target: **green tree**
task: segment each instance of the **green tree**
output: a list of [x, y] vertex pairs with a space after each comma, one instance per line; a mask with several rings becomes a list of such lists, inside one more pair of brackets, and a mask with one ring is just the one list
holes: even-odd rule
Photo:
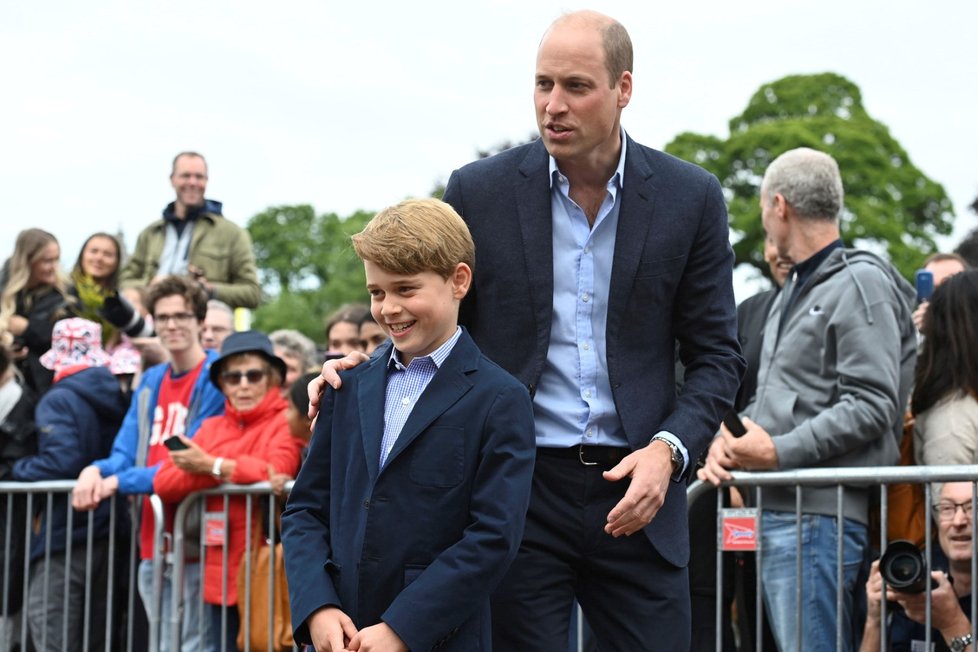
[[764, 171], [774, 158], [790, 149], [804, 146], [828, 152], [838, 161], [846, 191], [841, 230], [848, 244], [885, 252], [901, 273], [910, 278], [926, 256], [936, 250], [935, 236], [950, 234], [953, 224], [952, 205], [942, 186], [928, 178], [911, 161], [909, 155], [890, 134], [886, 126], [870, 117], [864, 108], [859, 87], [844, 77], [830, 73], [790, 76], [762, 86], [750, 100], [745, 110], [729, 122], [730, 136], [725, 140], [709, 135], [682, 133], [666, 146], [667, 152], [705, 167], [719, 178], [726, 194], [737, 263], [748, 263], [767, 273], [762, 254], [763, 233], [758, 202], [760, 184]]
[[340, 305], [350, 302], [367, 302], [363, 269], [350, 244], [350, 236], [360, 231], [374, 214], [366, 211], [359, 211], [345, 218], [332, 213], [317, 216], [310, 205], [272, 207], [250, 219], [247, 228], [253, 240], [259, 273], [265, 293], [272, 298], [254, 312], [253, 327], [268, 332], [281, 328], [295, 328], [319, 343], [324, 340], [323, 319]]

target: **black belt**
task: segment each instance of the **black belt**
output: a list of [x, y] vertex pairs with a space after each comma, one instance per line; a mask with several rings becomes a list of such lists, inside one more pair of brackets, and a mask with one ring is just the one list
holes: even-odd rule
[[567, 448], [537, 447], [537, 455], [577, 460], [584, 466], [601, 466], [609, 469], [615, 466], [625, 457], [633, 451], [626, 447], [584, 445], [583, 444]]

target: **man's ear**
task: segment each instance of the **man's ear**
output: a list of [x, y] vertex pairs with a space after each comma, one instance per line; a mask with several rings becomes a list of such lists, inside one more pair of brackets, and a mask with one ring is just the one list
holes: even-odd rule
[[778, 219], [782, 221], [786, 220], [787, 216], [787, 211], [788, 205], [786, 200], [781, 193], [775, 193], [772, 199], [773, 206]]
[[624, 108], [629, 104], [632, 92], [632, 76], [630, 71], [624, 71], [621, 77], [618, 81], [618, 91], [619, 95], [617, 104], [619, 108]]
[[458, 263], [450, 276], [450, 280], [452, 284], [453, 296], [456, 300], [461, 300], [467, 294], [471, 284], [472, 278], [472, 269], [465, 263]]

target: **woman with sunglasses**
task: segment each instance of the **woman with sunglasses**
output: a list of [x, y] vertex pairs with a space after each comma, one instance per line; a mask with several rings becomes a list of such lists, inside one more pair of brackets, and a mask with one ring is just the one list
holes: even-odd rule
[[[269, 480], [275, 474], [296, 475], [304, 442], [292, 437], [285, 415], [286, 403], [279, 390], [285, 375], [285, 364], [274, 352], [269, 338], [256, 330], [231, 334], [223, 343], [220, 356], [210, 367], [211, 380], [226, 397], [224, 414], [205, 420], [193, 440], [180, 437], [180, 451], [173, 448], [154, 479], [154, 490], [165, 501], [178, 502], [193, 492], [218, 486], [223, 483], [250, 484]], [[227, 641], [227, 650], [237, 650], [236, 642], [239, 626], [236, 580], [238, 569], [246, 549], [247, 529], [247, 502], [244, 496], [230, 497], [226, 511], [223, 495], [206, 498], [203, 534], [205, 546], [204, 575], [204, 601], [209, 606], [212, 641], [208, 649], [221, 650], [221, 640]], [[254, 500], [251, 520], [252, 532], [262, 524], [258, 507], [260, 501]], [[227, 549], [227, 566], [224, 561], [225, 545]]]

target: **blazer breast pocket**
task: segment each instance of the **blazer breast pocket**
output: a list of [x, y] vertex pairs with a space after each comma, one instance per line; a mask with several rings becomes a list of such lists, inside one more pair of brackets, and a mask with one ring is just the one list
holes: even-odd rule
[[677, 289], [685, 266], [686, 255], [645, 261], [639, 265], [629, 303], [642, 313], [646, 314], [650, 311], [661, 311], [672, 304]]
[[636, 276], [639, 279], [651, 278], [681, 272], [685, 264], [686, 259], [685, 255], [672, 257], [653, 259], [640, 263]]
[[411, 460], [409, 474], [410, 480], [417, 485], [444, 488], [450, 488], [459, 485], [463, 479], [465, 444], [465, 432], [463, 427], [455, 426], [433, 426], [425, 431], [412, 443]]

